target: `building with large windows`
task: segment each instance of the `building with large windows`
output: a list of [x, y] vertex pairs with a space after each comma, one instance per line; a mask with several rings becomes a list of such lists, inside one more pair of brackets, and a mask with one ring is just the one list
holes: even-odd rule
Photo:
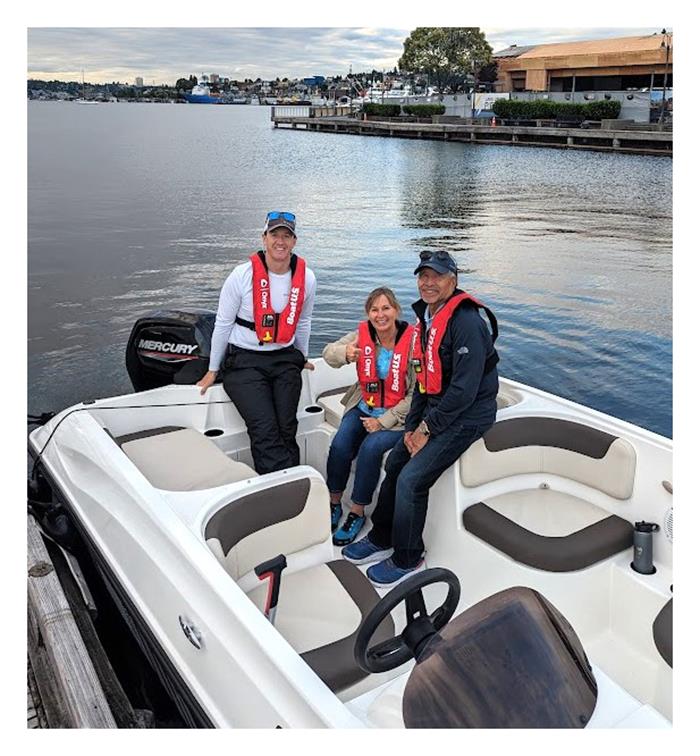
[[660, 32], [649, 36], [626, 37], [528, 46], [513, 46], [493, 54], [498, 66], [498, 77], [495, 83], [495, 92], [562, 92], [651, 90], [663, 87], [672, 88], [673, 34]]

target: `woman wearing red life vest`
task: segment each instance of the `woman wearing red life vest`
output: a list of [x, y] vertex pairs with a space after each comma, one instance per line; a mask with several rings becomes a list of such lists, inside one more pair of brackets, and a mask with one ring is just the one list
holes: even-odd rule
[[255, 470], [261, 474], [299, 465], [299, 449], [296, 441], [298, 404], [302, 385], [301, 370], [310, 366], [307, 361], [316, 279], [304, 260], [292, 252], [297, 242], [296, 217], [290, 212], [273, 211], [267, 214], [262, 236], [263, 250], [252, 254], [247, 261], [235, 267], [222, 287], [211, 345], [209, 370], [198, 383], [202, 394], [215, 382], [219, 371], [223, 369], [223, 386], [245, 422], [248, 431]]
[[[331, 523], [334, 531], [333, 542], [337, 545], [346, 545], [355, 540], [365, 522], [364, 508], [371, 502], [379, 477], [383, 455], [402, 438], [405, 417], [410, 405], [415, 379], [411, 358], [413, 327], [399, 320], [400, 307], [392, 290], [381, 286], [369, 294], [365, 306], [368, 319], [360, 323], [357, 329], [325, 347], [323, 357], [331, 367], [340, 367], [350, 362], [356, 363], [358, 379], [341, 400], [346, 408], [342, 421], [330, 448], [327, 466], [327, 481], [331, 498]], [[336, 530], [342, 517], [341, 499], [355, 458], [357, 462], [349, 512], [342, 526]]]

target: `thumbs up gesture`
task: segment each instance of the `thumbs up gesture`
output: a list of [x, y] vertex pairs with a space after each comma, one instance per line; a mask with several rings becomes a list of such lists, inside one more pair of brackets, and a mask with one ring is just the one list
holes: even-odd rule
[[361, 351], [358, 346], [358, 337], [356, 335], [352, 342], [347, 344], [346, 349], [346, 359], [348, 363], [357, 361], [360, 355]]

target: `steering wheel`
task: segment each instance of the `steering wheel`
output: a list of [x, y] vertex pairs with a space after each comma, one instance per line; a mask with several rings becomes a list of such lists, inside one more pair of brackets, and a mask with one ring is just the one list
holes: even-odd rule
[[[448, 622], [455, 612], [460, 596], [460, 585], [457, 576], [447, 568], [431, 568], [412, 575], [394, 588], [378, 602], [365, 618], [359, 627], [354, 648], [354, 659], [365, 672], [380, 673], [396, 668], [412, 658], [418, 657], [429, 639]], [[380, 624], [400, 603], [405, 601], [407, 625], [401, 634], [370, 647], [369, 643]], [[428, 615], [423, 596], [422, 589], [433, 583], [446, 583], [448, 587], [447, 597], [441, 606]]]

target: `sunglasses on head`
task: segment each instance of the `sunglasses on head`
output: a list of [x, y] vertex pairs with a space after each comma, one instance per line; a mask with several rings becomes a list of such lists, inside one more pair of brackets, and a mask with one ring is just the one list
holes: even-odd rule
[[452, 262], [452, 257], [448, 252], [440, 250], [441, 251], [435, 251], [425, 250], [420, 252], [420, 260], [425, 261], [434, 259], [439, 261]]
[[267, 214], [267, 220], [270, 221], [274, 220], [283, 219], [289, 222], [295, 222], [295, 216], [293, 213], [280, 211], [272, 211]]

